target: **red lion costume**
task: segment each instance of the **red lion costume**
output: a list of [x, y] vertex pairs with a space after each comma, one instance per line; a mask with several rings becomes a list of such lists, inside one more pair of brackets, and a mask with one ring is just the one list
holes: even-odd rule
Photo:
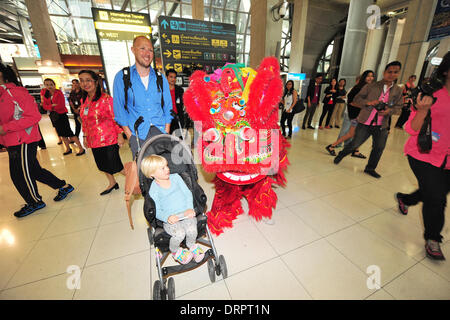
[[216, 236], [223, 232], [223, 227], [232, 227], [232, 221], [243, 212], [240, 199], [245, 196], [249, 205], [249, 215], [259, 221], [263, 217], [272, 218], [272, 209], [276, 207], [277, 196], [272, 188], [272, 184], [284, 186], [286, 182], [284, 173], [289, 163], [287, 156], [288, 142], [279, 134], [278, 119], [278, 106], [283, 90], [278, 61], [272, 56], [263, 60], [257, 71], [237, 65], [227, 65], [212, 75], [197, 70], [190, 79], [190, 85], [184, 95], [184, 102], [187, 112], [195, 122], [196, 131], [202, 134], [196, 145], [205, 171], [217, 173], [214, 180], [216, 191], [211, 211], [207, 212], [209, 228]]

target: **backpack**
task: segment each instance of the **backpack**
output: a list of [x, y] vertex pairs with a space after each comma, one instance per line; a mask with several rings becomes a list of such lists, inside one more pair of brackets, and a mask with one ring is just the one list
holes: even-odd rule
[[[124, 109], [129, 113], [128, 107], [127, 102], [128, 104], [128, 89], [132, 88], [131, 78], [130, 73], [130, 67], [126, 67], [122, 69], [123, 73], [124, 92], [125, 100]], [[164, 107], [163, 86], [163, 79], [161, 73], [158, 71], [156, 71], [157, 79], [156, 81], [157, 85], [158, 92], [161, 92], [161, 107], [164, 113]], [[133, 97], [133, 105], [134, 103], [134, 95]]]

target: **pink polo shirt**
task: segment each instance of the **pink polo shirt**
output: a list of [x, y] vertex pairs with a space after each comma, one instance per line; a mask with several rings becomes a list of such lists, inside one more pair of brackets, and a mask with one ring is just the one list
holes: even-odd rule
[[447, 161], [445, 169], [450, 170], [450, 124], [450, 95], [446, 88], [443, 88], [434, 94], [437, 99], [436, 103], [431, 107], [432, 127], [432, 137], [433, 141], [430, 153], [420, 153], [418, 147], [417, 143], [419, 131], [414, 131], [411, 127], [411, 122], [416, 114], [415, 108], [411, 108], [411, 114], [408, 121], [405, 125], [405, 131], [411, 135], [404, 147], [404, 153], [420, 161], [427, 162], [434, 166], [438, 167], [442, 166], [446, 157], [447, 157]]
[[[388, 103], [389, 102], [390, 90], [393, 86], [393, 84], [388, 88], [387, 89], [387, 85], [384, 85], [383, 91], [380, 96], [379, 99], [380, 102]], [[368, 119], [364, 124], [365, 125], [371, 125], [371, 124], [377, 113], [377, 109], [373, 109]], [[378, 116], [377, 122], [376, 126], [381, 126], [383, 121], [384, 116]]]

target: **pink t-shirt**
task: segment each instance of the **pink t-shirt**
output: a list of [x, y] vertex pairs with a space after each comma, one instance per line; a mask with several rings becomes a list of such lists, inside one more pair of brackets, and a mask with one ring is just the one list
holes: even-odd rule
[[437, 99], [436, 103], [431, 107], [432, 127], [432, 150], [428, 153], [420, 153], [418, 147], [417, 143], [419, 131], [414, 131], [411, 127], [411, 122], [416, 114], [415, 108], [411, 108], [411, 114], [408, 121], [405, 125], [405, 131], [411, 135], [404, 147], [404, 153], [420, 161], [426, 162], [436, 167], [441, 167], [447, 156], [447, 160], [445, 169], [450, 170], [450, 99], [450, 95], [446, 88], [443, 88], [434, 94]]
[[[372, 122], [376, 115], [377, 114], [377, 110], [375, 109], [373, 109], [368, 119], [364, 124], [367, 125], [372, 125], [381, 126], [383, 121], [384, 116], [378, 116], [378, 120], [376, 124], [372, 124]], [[386, 89], [386, 85], [385, 84], [383, 91], [380, 96], [379, 99], [379, 101], [381, 101], [385, 103], [388, 103], [390, 94], [390, 90], [392, 87], [392, 86]]]

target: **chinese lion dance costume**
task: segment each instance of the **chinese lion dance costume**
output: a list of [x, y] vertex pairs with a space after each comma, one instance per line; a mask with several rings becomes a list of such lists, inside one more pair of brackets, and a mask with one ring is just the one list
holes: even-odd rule
[[283, 86], [280, 77], [279, 63], [275, 57], [267, 57], [261, 63], [257, 71], [237, 64], [228, 64], [210, 75], [198, 70], [190, 77], [190, 85], [184, 95], [184, 103], [188, 114], [195, 123], [196, 132], [202, 134], [196, 143], [205, 172], [216, 173], [214, 181], [216, 191], [211, 210], [207, 212], [209, 229], [216, 235], [220, 235], [225, 227], [231, 228], [234, 219], [243, 212], [241, 205], [242, 196], [248, 200], [249, 214], [258, 221], [265, 217], [270, 219], [277, 202], [277, 196], [273, 189], [273, 185], [285, 186], [286, 181], [284, 173], [289, 163], [287, 156], [288, 143], [280, 134], [278, 123], [278, 105], [282, 96]]

